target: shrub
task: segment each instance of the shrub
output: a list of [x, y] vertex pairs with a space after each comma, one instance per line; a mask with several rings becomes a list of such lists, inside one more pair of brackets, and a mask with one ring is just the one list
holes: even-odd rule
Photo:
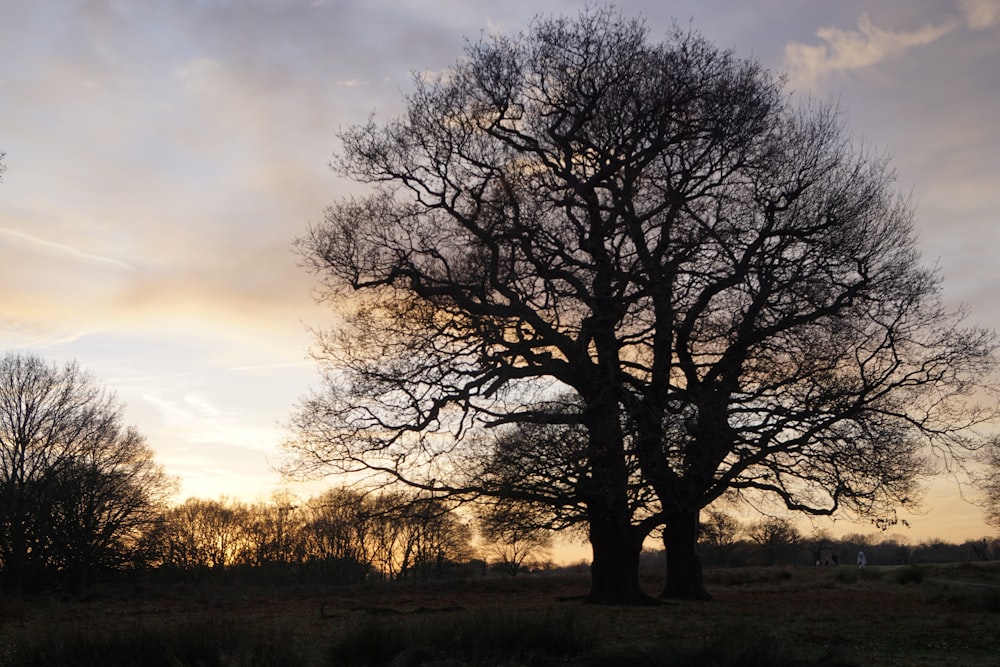
[[832, 649], [813, 660], [807, 660], [798, 654], [793, 643], [787, 638], [746, 625], [728, 625], [714, 630], [707, 635], [683, 644], [679, 644], [665, 640], [657, 642], [607, 648], [595, 652], [580, 664], [590, 667], [616, 667], [621, 664], [633, 667], [699, 667], [706, 664], [715, 667], [806, 667], [810, 665], [822, 665], [826, 667], [855, 667], [859, 663], [841, 650]]
[[861, 581], [878, 581], [882, 579], [883, 575], [883, 570], [872, 568], [860, 569], [852, 567], [839, 567], [835, 569], [834, 579], [838, 582], [845, 584], [852, 584]]
[[764, 567], [730, 568], [706, 569], [704, 573], [705, 582], [712, 585], [729, 586], [744, 586], [788, 581], [795, 577], [789, 568], [766, 566]]
[[859, 578], [859, 570], [847, 567], [838, 567], [835, 571], [834, 578], [838, 583], [851, 584], [857, 582]]
[[791, 648], [788, 641], [769, 633], [745, 626], [716, 629], [713, 633], [695, 644], [675, 652], [668, 659], [666, 664], [672, 666], [714, 665], [720, 667], [780, 667], [784, 665], [797, 665], [801, 664], [791, 653]]
[[109, 665], [144, 667], [298, 667], [306, 663], [289, 633], [249, 632], [233, 623], [201, 620], [178, 624], [170, 624], [154, 627], [139, 625], [98, 630], [92, 627], [72, 627], [55, 630], [13, 647], [0, 660], [1, 667], [102, 667]]
[[925, 597], [928, 602], [946, 605], [963, 611], [979, 613], [1000, 613], [1000, 588], [962, 584], [935, 584], [926, 588]]
[[366, 613], [346, 623], [343, 632], [332, 644], [328, 652], [329, 665], [368, 665], [375, 666], [388, 664], [394, 657], [408, 647], [408, 643], [414, 642], [413, 629], [396, 617], [390, 618]]
[[892, 580], [901, 585], [918, 585], [924, 580], [924, 573], [922, 569], [914, 565], [907, 565], [898, 568], [892, 572]]
[[560, 659], [573, 658], [591, 647], [595, 634], [573, 611], [558, 613], [551, 610], [543, 612], [523, 612], [504, 610], [426, 615], [403, 614], [383, 615], [366, 613], [347, 623], [341, 634], [331, 645], [327, 655], [329, 665], [363, 665], [375, 667], [388, 664], [401, 655], [425, 656], [437, 659], [452, 658], [479, 665], [500, 664], [533, 659], [538, 656]]

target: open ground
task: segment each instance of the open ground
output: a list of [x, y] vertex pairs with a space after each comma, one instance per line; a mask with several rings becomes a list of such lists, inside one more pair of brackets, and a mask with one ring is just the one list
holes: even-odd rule
[[[51, 596], [0, 602], [0, 665], [395, 665], [751, 665], [1000, 665], [1000, 638], [996, 628], [1000, 606], [1000, 563], [878, 567], [860, 572], [853, 567], [708, 569], [706, 578], [713, 602], [672, 601], [651, 607], [600, 607], [582, 603], [589, 585], [585, 573], [324, 588], [314, 587], [135, 583], [98, 586], [85, 599], [59, 600]], [[648, 590], [654, 590], [661, 578], [649, 572]]]

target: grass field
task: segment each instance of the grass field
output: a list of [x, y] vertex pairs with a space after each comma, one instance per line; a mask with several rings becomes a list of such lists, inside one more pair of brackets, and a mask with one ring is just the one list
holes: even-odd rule
[[[190, 586], [124, 586], [96, 588], [86, 599], [68, 602], [42, 598], [19, 601], [0, 597], [0, 666], [49, 665], [279, 666], [390, 665], [394, 667], [486, 665], [664, 665], [770, 665], [1000, 665], [1000, 562], [965, 565], [870, 568], [861, 574], [854, 568], [752, 568], [707, 570], [706, 582], [715, 599], [710, 602], [669, 602], [650, 608], [602, 608], [582, 603], [588, 582], [585, 576], [544, 576], [318, 589]], [[655, 593], [661, 579], [651, 576], [645, 587]]]

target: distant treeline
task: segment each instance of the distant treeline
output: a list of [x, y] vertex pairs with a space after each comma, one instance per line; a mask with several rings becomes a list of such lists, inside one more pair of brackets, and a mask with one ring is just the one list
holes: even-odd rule
[[[279, 493], [271, 501], [251, 503], [229, 499], [210, 500], [195, 498], [159, 511], [127, 540], [119, 540], [117, 558], [93, 564], [96, 575], [143, 572], [161, 579], [194, 582], [297, 584], [349, 584], [370, 581], [398, 581], [480, 576], [497, 570], [513, 574], [522, 569], [550, 569], [546, 540], [527, 540], [529, 532], [497, 531], [462, 508], [410, 494], [393, 492], [365, 493], [348, 488], [335, 488], [306, 500]], [[911, 546], [892, 534], [880, 539], [858, 534], [835, 539], [823, 531], [804, 536], [788, 520], [770, 518], [747, 524], [722, 511], [705, 512], [699, 549], [704, 566], [831, 565], [854, 566], [858, 551], [864, 550], [868, 565], [983, 560], [1000, 558], [1000, 539], [988, 538], [956, 545], [936, 540]], [[75, 585], [59, 559], [35, 562], [25, 586], [27, 592]], [[644, 551], [644, 565], [650, 569], [663, 569], [663, 551]], [[0, 570], [7, 574], [6, 564], [0, 561]]]
[[304, 501], [280, 495], [270, 502], [248, 503], [238, 501], [191, 499], [165, 511], [143, 540], [147, 567], [198, 577], [228, 573], [294, 582], [352, 583], [373, 580], [431, 579], [444, 577], [455, 564], [473, 560], [473, 526], [444, 502], [402, 493], [367, 494], [347, 488], [336, 488]]
[[[126, 540], [119, 540], [117, 557], [93, 564], [92, 574], [140, 570], [185, 580], [218, 580], [253, 579], [278, 583], [352, 583], [373, 580], [431, 579], [445, 577], [460, 564], [474, 563], [473, 526], [443, 502], [394, 493], [368, 494], [340, 487], [304, 501], [281, 494], [269, 502], [249, 503], [230, 499], [208, 500], [195, 498], [161, 510]], [[36, 560], [23, 583], [25, 591], [79, 585], [59, 560]], [[6, 580], [8, 573], [7, 563], [0, 559], [0, 572]]]
[[787, 518], [767, 518], [754, 522], [743, 522], [726, 512], [710, 509], [703, 513], [699, 549], [703, 565], [728, 567], [780, 565], [857, 565], [858, 552], [864, 552], [867, 565], [885, 565], [993, 560], [1000, 558], [1000, 538], [989, 537], [957, 543], [949, 543], [939, 539], [913, 544], [904, 537], [890, 533], [883, 536], [854, 533], [835, 538], [827, 531], [821, 529], [805, 535]]

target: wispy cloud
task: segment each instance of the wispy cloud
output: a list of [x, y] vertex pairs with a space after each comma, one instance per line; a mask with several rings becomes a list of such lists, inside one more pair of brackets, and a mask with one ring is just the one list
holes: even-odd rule
[[275, 363], [271, 364], [239, 366], [231, 367], [228, 370], [232, 372], [245, 372], [277, 369], [307, 367], [312, 367], [316, 363], [312, 361], [301, 361], [299, 362]]
[[[815, 33], [822, 43], [812, 45], [793, 42], [785, 47], [785, 56], [793, 83], [802, 86], [811, 85], [828, 73], [866, 68], [898, 55], [912, 48], [932, 43], [953, 30], [959, 25], [956, 19], [949, 19], [937, 24], [929, 23], [913, 31], [895, 31], [881, 28], [873, 24], [868, 15], [864, 14], [859, 18], [857, 30], [848, 30], [832, 27], [821, 28]], [[984, 20], [986, 10], [976, 8], [975, 15], [978, 21]], [[977, 0], [981, 4], [987, 4], [985, 0]]]
[[7, 227], [0, 227], [0, 234], [14, 240], [19, 243], [28, 245], [52, 253], [75, 257], [80, 259], [102, 263], [129, 270], [134, 270], [132, 266], [120, 260], [96, 254], [86, 252], [68, 244], [50, 240]]
[[220, 407], [217, 402], [205, 395], [193, 392], [187, 392], [177, 395], [169, 394], [162, 389], [142, 394], [141, 398], [159, 413], [159, 417], [177, 439], [199, 445], [217, 445], [240, 446], [257, 451], [274, 451], [282, 435], [277, 425], [271, 424], [240, 409]]
[[12, 348], [41, 349], [56, 347], [69, 344], [101, 331], [98, 327], [74, 329], [59, 329], [45, 323], [26, 321], [23, 311], [19, 311], [17, 317], [8, 316], [0, 317], [0, 336], [5, 346]]

